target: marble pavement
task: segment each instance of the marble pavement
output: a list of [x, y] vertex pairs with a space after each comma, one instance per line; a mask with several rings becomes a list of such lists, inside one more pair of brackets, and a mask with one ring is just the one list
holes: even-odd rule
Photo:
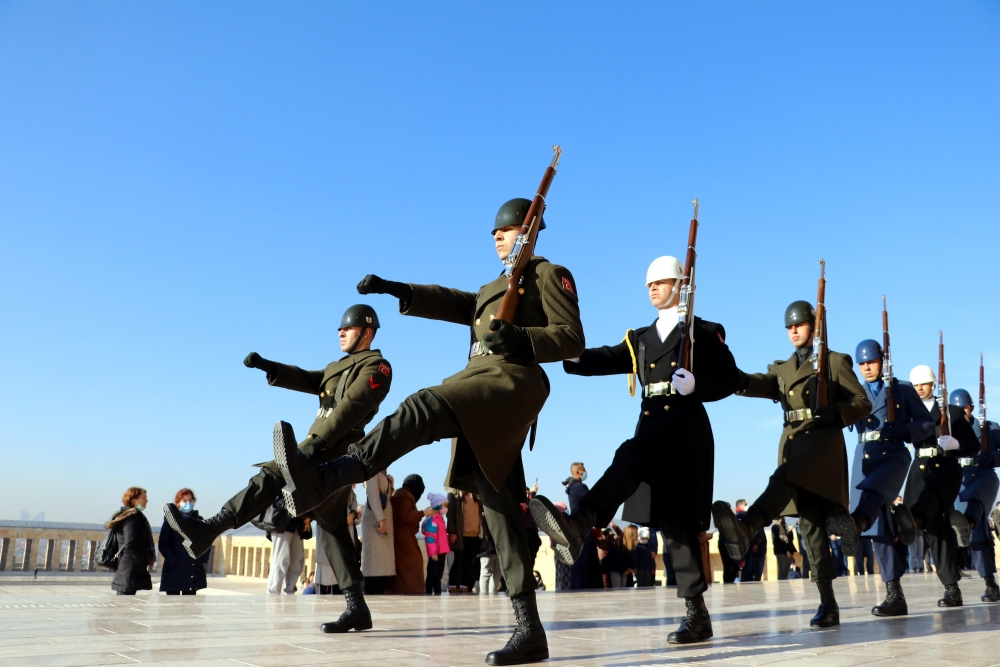
[[[504, 645], [514, 619], [505, 596], [381, 597], [370, 599], [376, 625], [372, 631], [330, 636], [318, 632], [317, 625], [340, 614], [343, 599], [332, 596], [271, 597], [261, 594], [262, 583], [212, 578], [208, 590], [187, 598], [142, 594], [133, 598], [113, 596], [105, 583], [4, 583], [0, 579], [0, 666], [60, 667], [139, 664], [185, 667], [279, 667], [305, 665], [482, 665], [486, 652]], [[871, 576], [838, 579], [835, 587], [841, 604], [842, 626], [828, 631], [811, 631], [807, 625], [818, 601], [814, 586], [801, 580], [712, 586], [707, 595], [716, 637], [711, 643], [684, 647], [666, 645], [666, 635], [677, 626], [683, 607], [671, 588], [539, 594], [539, 605], [550, 643], [550, 664], [607, 666], [701, 664], [754, 665], [785, 663], [800, 665], [1000, 665], [1000, 604], [988, 605], [978, 602], [983, 588], [978, 577], [961, 581], [966, 607], [941, 611], [934, 605], [942, 590], [934, 575], [912, 575], [903, 579], [911, 611], [907, 618], [875, 619], [868, 610], [885, 594], [881, 582]]]

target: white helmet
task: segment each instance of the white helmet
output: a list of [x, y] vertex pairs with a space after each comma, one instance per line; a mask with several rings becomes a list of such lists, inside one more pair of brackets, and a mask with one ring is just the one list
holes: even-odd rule
[[648, 541], [651, 535], [650, 530], [648, 527], [643, 526], [638, 529], [638, 539], [641, 541]]
[[936, 380], [935, 374], [929, 366], [925, 365], [918, 365], [911, 370], [909, 377], [910, 382], [914, 385], [930, 383], [934, 383]]
[[647, 286], [652, 283], [657, 281], [671, 279], [679, 280], [683, 278], [684, 272], [683, 266], [679, 260], [672, 256], [661, 256], [652, 261], [648, 269], [645, 283]]

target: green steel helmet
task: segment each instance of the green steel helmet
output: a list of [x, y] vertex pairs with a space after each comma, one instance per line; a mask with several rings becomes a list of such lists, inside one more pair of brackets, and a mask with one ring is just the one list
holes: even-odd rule
[[371, 306], [364, 304], [357, 304], [348, 308], [343, 315], [339, 328], [346, 328], [354, 326], [358, 326], [370, 328], [374, 330], [380, 327], [379, 321], [376, 312]]
[[812, 323], [815, 318], [815, 313], [811, 302], [800, 300], [792, 303], [787, 307], [784, 319], [786, 328], [796, 324], [807, 322]]
[[[490, 234], [503, 227], [516, 225], [517, 226], [523, 225], [529, 209], [533, 200], [522, 198], [516, 198], [508, 201], [501, 206], [496, 217], [495, 223]], [[543, 217], [538, 230], [545, 229], [546, 226]]]

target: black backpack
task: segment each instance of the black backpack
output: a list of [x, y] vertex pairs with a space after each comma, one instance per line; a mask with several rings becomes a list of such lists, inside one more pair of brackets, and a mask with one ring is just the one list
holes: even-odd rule
[[94, 562], [99, 566], [113, 570], [117, 569], [123, 549], [119, 545], [118, 535], [115, 529], [111, 529], [105, 538], [95, 551]]

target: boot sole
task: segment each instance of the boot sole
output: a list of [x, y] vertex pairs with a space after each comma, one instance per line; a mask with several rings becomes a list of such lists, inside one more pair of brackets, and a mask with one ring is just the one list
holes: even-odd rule
[[575, 560], [569, 548], [560, 544], [555, 544], [554, 547], [555, 552], [560, 561], [567, 565], [571, 566], [575, 564]]
[[557, 554], [564, 563], [571, 566], [575, 563], [583, 549], [583, 539], [571, 540], [568, 535], [567, 527], [564, 523], [564, 519], [558, 509], [544, 496], [537, 496], [529, 502], [529, 508], [536, 525], [540, 529], [555, 542]]
[[298, 488], [295, 482], [295, 478], [301, 478], [301, 470], [298, 459], [298, 448], [291, 425], [282, 421], [275, 423], [273, 434], [273, 451], [275, 460], [286, 484], [282, 491], [286, 510], [293, 516], [300, 516], [312, 509], [304, 492]]
[[985, 603], [991, 603], [1000, 602], [1000, 591], [996, 592], [988, 592], [981, 597], [981, 601]]
[[356, 624], [343, 629], [327, 629], [324, 627], [328, 624], [323, 624], [320, 626], [321, 632], [329, 634], [341, 634], [346, 633], [352, 630], [357, 631], [363, 631], [373, 629], [373, 623], [369, 620], [367, 623], [361, 624]]
[[712, 504], [711, 510], [714, 522], [724, 543], [730, 559], [737, 562], [743, 560], [750, 547], [748, 539], [745, 545], [740, 541], [741, 534], [736, 524], [738, 520], [730, 507], [721, 501]]
[[908, 608], [904, 608], [903, 610], [899, 611], [885, 612], [879, 611], [879, 607], [874, 607], [872, 610], [872, 615], [878, 617], [891, 617], [904, 616], [908, 615]]
[[714, 634], [711, 628], [709, 628], [706, 634], [702, 634], [695, 638], [683, 640], [679, 639], [674, 633], [668, 634], [667, 643], [669, 644], [680, 645], [698, 643], [707, 641], [713, 638]]
[[958, 546], [964, 548], [970, 547], [971, 542], [971, 530], [968, 521], [964, 515], [956, 510], [952, 510], [949, 516], [949, 522], [956, 535]]
[[900, 504], [892, 507], [892, 512], [900, 540], [904, 545], [909, 546], [915, 541], [916, 533], [916, 526], [915, 521], [911, 512], [905, 504]]
[[833, 533], [840, 536], [842, 540], [841, 547], [844, 555], [851, 557], [856, 555], [858, 544], [858, 531], [853, 519], [849, 514], [844, 514], [828, 518], [827, 523], [828, 534]]
[[498, 659], [491, 655], [486, 658], [486, 665], [500, 666], [515, 665], [533, 663], [548, 660], [549, 656], [548, 648], [536, 651], [526, 656], [521, 657], [517, 659], [505, 660], [503, 656]]
[[197, 559], [205, 552], [197, 553], [193, 550], [193, 543], [182, 526], [183, 524], [179, 510], [174, 504], [166, 504], [163, 508], [165, 518], [168, 524], [176, 533], [182, 537], [182, 543], [185, 550], [192, 559]]

